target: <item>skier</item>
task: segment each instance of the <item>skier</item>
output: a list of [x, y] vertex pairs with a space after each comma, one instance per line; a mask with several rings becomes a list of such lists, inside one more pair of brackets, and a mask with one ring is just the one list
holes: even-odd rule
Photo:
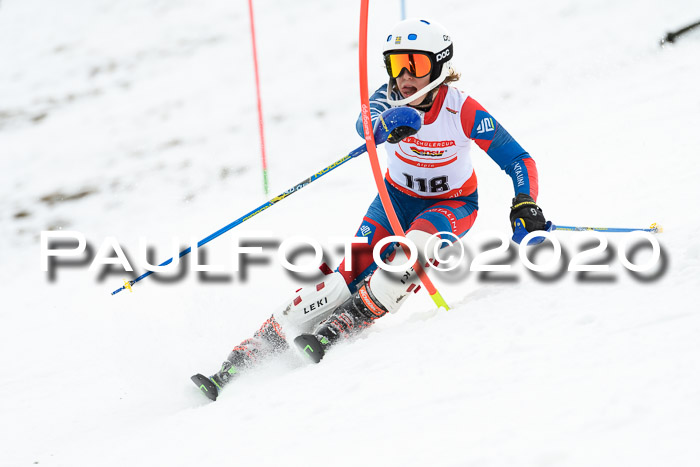
[[[443, 26], [431, 21], [409, 19], [398, 23], [390, 32], [384, 45], [384, 58], [389, 80], [374, 93], [370, 100], [371, 117], [377, 134], [383, 131], [388, 135], [386, 149], [388, 156], [385, 184], [402, 227], [419, 252], [423, 252], [432, 235], [446, 231], [461, 238], [470, 230], [476, 218], [478, 206], [477, 181], [471, 161], [470, 150], [472, 140], [512, 178], [515, 194], [510, 211], [511, 226], [520, 239], [529, 232], [546, 229], [550, 226], [536, 202], [538, 191], [537, 170], [533, 159], [477, 101], [450, 85], [461, 77], [452, 67], [453, 44], [448, 32]], [[210, 399], [215, 400], [220, 390], [233, 379], [265, 358], [287, 350], [291, 339], [316, 363], [338, 339], [354, 335], [387, 313], [397, 311], [411, 293], [419, 288], [419, 278], [411, 267], [396, 274], [377, 267], [371, 254], [374, 246], [393, 232], [378, 195], [367, 210], [355, 236], [368, 238], [368, 244], [353, 245], [351, 265], [344, 260], [334, 272], [328, 270], [323, 282], [297, 291], [283, 308], [274, 312], [254, 335], [234, 348], [218, 372], [208, 378], [200, 374], [191, 378]], [[387, 244], [380, 253], [386, 264], [406, 264], [407, 256], [396, 244]], [[355, 125], [359, 134], [363, 136], [361, 116]], [[430, 264], [433, 258], [421, 258], [421, 264]]]

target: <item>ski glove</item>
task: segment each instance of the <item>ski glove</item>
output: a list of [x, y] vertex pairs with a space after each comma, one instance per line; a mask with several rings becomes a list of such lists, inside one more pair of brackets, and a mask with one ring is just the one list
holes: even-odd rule
[[401, 126], [392, 131], [387, 138], [387, 142], [392, 144], [396, 144], [405, 138], [413, 135], [417, 133], [416, 129], [406, 126]]
[[516, 222], [519, 218], [523, 226], [528, 232], [539, 230], [547, 230], [546, 220], [541, 209], [529, 195], [520, 192], [513, 200], [511, 208], [510, 217], [511, 226], [514, 232], [516, 228]]
[[422, 123], [422, 118], [420, 113], [415, 109], [408, 107], [395, 107], [384, 111], [375, 122], [374, 134], [375, 142], [380, 144], [386, 141], [390, 143], [395, 144], [407, 137], [415, 134], [420, 130]]

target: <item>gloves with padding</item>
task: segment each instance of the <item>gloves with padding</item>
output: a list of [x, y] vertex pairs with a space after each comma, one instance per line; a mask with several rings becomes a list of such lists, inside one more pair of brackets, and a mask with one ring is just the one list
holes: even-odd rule
[[376, 144], [380, 144], [386, 141], [390, 143], [395, 144], [407, 137], [415, 134], [420, 130], [422, 123], [422, 118], [420, 113], [416, 110], [410, 107], [395, 107], [385, 111], [377, 118], [374, 128], [374, 138]]
[[528, 194], [520, 193], [513, 199], [510, 214], [510, 218], [511, 226], [514, 232], [516, 228], [516, 221], [520, 219], [523, 227], [529, 232], [537, 230], [547, 230], [547, 222], [543, 214], [542, 210]]

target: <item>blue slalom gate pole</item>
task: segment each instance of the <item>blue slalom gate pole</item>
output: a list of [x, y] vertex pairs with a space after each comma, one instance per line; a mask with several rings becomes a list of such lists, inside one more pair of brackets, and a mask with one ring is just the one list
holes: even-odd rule
[[654, 233], [659, 233], [663, 232], [662, 227], [654, 223], [648, 228], [622, 228], [600, 227], [583, 227], [575, 226], [553, 225], [552, 230], [571, 231], [588, 231], [609, 232], [614, 233], [625, 232], [642, 231]]
[[405, 20], [406, 19], [406, 15], [405, 0], [401, 0], [400, 2], [401, 6], [401, 20]]
[[[348, 161], [368, 151], [365, 144], [364, 144], [342, 158], [289, 189], [227, 225], [201, 240], [197, 244], [197, 249], [265, 210], [285, 198], [296, 192]], [[131, 290], [131, 286], [152, 274], [154, 271], [149, 271], [132, 280], [126, 281], [123, 286], [113, 291], [110, 295], [114, 295], [126, 289]], [[192, 247], [189, 247], [179, 253], [179, 258], [191, 253]], [[165, 266], [172, 263], [174, 258], [170, 258], [157, 266]]]

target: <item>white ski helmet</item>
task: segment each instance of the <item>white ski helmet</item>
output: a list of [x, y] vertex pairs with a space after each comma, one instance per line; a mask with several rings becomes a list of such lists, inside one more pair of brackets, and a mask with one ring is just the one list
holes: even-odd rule
[[[428, 85], [410, 97], [399, 100], [392, 100], [389, 91], [387, 99], [390, 104], [394, 106], [405, 105], [426, 94], [442, 83], [452, 70], [451, 61], [453, 54], [453, 43], [446, 28], [435, 22], [418, 19], [407, 19], [395, 25], [388, 36], [384, 45], [384, 57], [390, 77], [389, 86], [390, 92], [396, 79], [401, 73], [403, 68], [394, 71], [393, 77], [389, 57], [393, 54], [409, 53], [414, 52], [418, 55], [426, 56], [430, 61], [430, 81]], [[415, 64], [411, 60], [411, 67]]]

